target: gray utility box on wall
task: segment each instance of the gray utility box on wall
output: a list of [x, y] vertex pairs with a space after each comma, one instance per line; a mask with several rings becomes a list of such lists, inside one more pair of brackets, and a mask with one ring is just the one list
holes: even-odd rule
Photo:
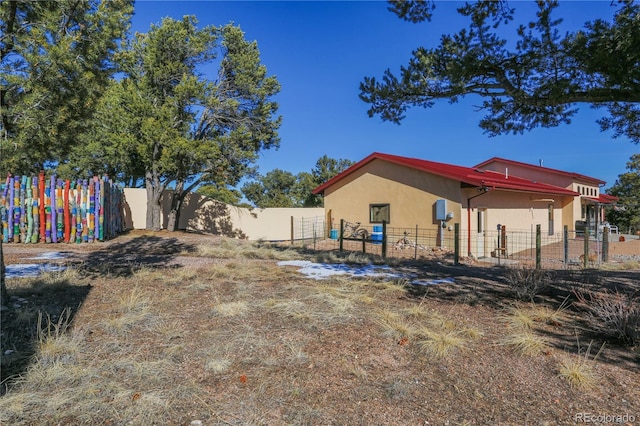
[[441, 221], [447, 220], [447, 216], [446, 201], [445, 199], [439, 199], [437, 200], [436, 201], [436, 220], [443, 220]]

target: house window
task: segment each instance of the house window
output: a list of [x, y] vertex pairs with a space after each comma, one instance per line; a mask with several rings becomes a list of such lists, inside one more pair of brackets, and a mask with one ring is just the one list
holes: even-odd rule
[[580, 193], [581, 189], [581, 188], [578, 184], [577, 188], [577, 192]]
[[384, 220], [386, 223], [390, 223], [390, 204], [370, 204], [370, 223], [382, 223]]

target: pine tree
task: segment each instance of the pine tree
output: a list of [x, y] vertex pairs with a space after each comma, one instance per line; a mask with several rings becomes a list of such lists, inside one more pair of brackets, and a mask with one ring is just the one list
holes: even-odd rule
[[[535, 19], [515, 26], [508, 40], [504, 35], [509, 33], [515, 12], [506, 1], [478, 1], [468, 3], [458, 9], [459, 13], [468, 19], [469, 26], [452, 35], [442, 35], [440, 45], [434, 48], [417, 47], [407, 65], [396, 74], [387, 69], [380, 80], [374, 77], [366, 77], [360, 86], [360, 98], [370, 104], [369, 116], [378, 115], [384, 120], [400, 124], [408, 108], [417, 107], [432, 108], [441, 100], [455, 101], [472, 95], [486, 115], [478, 124], [488, 135], [519, 134], [537, 127], [551, 127], [570, 123], [580, 103], [607, 110], [609, 114], [598, 121], [602, 129], [613, 131], [614, 136], [626, 136], [634, 143], [640, 142], [640, 27], [640, 4], [630, 1], [612, 2], [612, 22], [601, 19], [586, 23], [583, 29], [561, 35], [559, 27], [562, 21], [554, 16], [558, 1], [539, 1]], [[400, 17], [414, 23], [429, 20], [436, 6], [436, 2], [421, 0], [390, 0], [390, 9]]]

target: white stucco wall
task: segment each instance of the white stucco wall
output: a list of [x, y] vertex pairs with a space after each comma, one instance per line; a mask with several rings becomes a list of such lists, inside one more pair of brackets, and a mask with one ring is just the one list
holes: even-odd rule
[[[184, 202], [180, 218], [179, 229], [210, 234], [223, 235], [254, 240], [262, 239], [272, 241], [289, 240], [291, 236], [291, 217], [297, 223], [300, 218], [323, 217], [325, 208], [283, 208], [249, 209], [232, 206], [192, 193], [187, 196]], [[146, 229], [146, 190], [142, 188], [125, 188], [125, 225], [127, 229]], [[163, 220], [162, 227], [166, 229], [170, 198], [167, 191], [163, 197]]]

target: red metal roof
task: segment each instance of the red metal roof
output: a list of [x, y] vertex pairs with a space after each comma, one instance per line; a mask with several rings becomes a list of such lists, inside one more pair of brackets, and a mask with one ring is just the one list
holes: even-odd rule
[[576, 173], [564, 171], [546, 167], [506, 159], [498, 157], [494, 157], [475, 166], [477, 168], [482, 168], [494, 161], [506, 163], [507, 165], [511, 164], [511, 165], [529, 168], [529, 169], [542, 170], [546, 173], [550, 173], [564, 176], [589, 182], [595, 185], [604, 185], [606, 182], [599, 179]]
[[321, 193], [327, 188], [371, 162], [375, 160], [381, 160], [444, 177], [474, 186], [497, 189], [570, 196], [577, 196], [581, 194], [568, 189], [543, 183], [532, 181], [514, 176], [507, 176], [503, 173], [436, 162], [375, 152], [313, 190], [314, 195]]
[[602, 204], [615, 204], [619, 199], [618, 197], [606, 194], [598, 194], [600, 195], [596, 198], [592, 197], [584, 197], [586, 198]]

